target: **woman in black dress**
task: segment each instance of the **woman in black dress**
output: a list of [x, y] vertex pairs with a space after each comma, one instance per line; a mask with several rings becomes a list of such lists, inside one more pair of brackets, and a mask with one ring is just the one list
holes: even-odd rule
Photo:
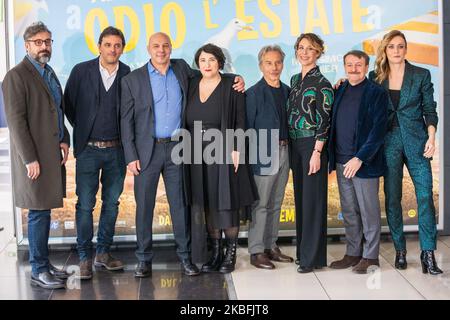
[[[191, 81], [188, 97], [188, 102], [184, 119], [184, 125], [191, 135], [191, 164], [185, 167], [185, 178], [187, 197], [191, 210], [191, 220], [192, 256], [194, 261], [206, 261], [207, 245], [207, 234], [211, 240], [212, 246], [212, 254], [207, 263], [202, 266], [202, 272], [217, 272], [227, 273], [234, 271], [236, 259], [236, 250], [240, 220], [240, 214], [250, 207], [257, 198], [257, 191], [249, 167], [244, 158], [243, 150], [233, 147], [226, 149], [226, 129], [245, 129], [245, 95], [232, 89], [234, 77], [223, 77], [219, 71], [223, 69], [225, 58], [220, 48], [211, 44], [207, 44], [199, 49], [194, 57], [202, 76]], [[225, 234], [226, 252], [224, 256], [221, 242], [222, 230]], [[196, 141], [201, 142], [195, 146]]]

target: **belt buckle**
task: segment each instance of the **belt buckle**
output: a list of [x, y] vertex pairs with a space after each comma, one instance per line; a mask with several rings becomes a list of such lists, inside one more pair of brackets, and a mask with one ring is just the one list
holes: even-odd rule
[[98, 144], [98, 148], [102, 149], [106, 149], [107, 147], [106, 142], [104, 141], [99, 141]]

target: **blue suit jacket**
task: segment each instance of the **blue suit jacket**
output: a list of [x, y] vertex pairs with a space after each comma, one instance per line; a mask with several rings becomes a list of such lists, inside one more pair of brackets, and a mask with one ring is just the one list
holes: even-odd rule
[[[406, 62], [405, 72], [400, 94], [400, 102], [397, 110], [395, 110], [390, 98], [388, 102], [388, 120], [390, 124], [395, 114], [397, 114], [402, 139], [406, 153], [411, 157], [423, 157], [423, 152], [428, 136], [427, 128], [430, 124], [437, 128], [438, 120], [438, 116], [436, 110], [436, 103], [433, 95], [434, 91], [429, 70], [412, 65], [408, 62]], [[389, 88], [389, 81], [385, 80], [382, 85], [387, 91]], [[373, 71], [368, 74], [370, 79], [377, 77]]]
[[[101, 78], [99, 70], [99, 57], [76, 65], [72, 70], [66, 85], [64, 93], [64, 98], [66, 106], [65, 111], [67, 117], [73, 128], [74, 152], [75, 158], [84, 150], [86, 146], [95, 121], [100, 103], [100, 84]], [[121, 62], [119, 62], [119, 69], [116, 78], [118, 82], [118, 88], [116, 93], [117, 99], [116, 111], [120, 134], [120, 113], [121, 79], [130, 72], [130, 68]]]
[[[270, 130], [275, 129], [279, 129], [281, 120], [277, 108], [280, 106], [277, 106], [270, 87], [264, 79], [263, 77], [259, 82], [247, 90], [246, 95], [246, 123], [247, 129], [252, 128], [258, 130], [263, 129], [267, 129], [267, 139], [266, 143], [267, 149], [267, 156], [271, 156], [270, 152], [271, 148], [271, 139]], [[270, 168], [270, 164], [262, 164], [259, 155], [259, 148], [258, 153], [257, 163], [252, 165], [253, 174], [261, 175], [261, 168]], [[282, 82], [281, 86], [284, 96], [288, 99], [290, 88]], [[254, 143], [259, 147], [261, 143], [259, 133], [257, 139]]]
[[[384, 88], [369, 79], [363, 94], [359, 111], [355, 140], [356, 144], [356, 156], [364, 163], [355, 175], [360, 178], [376, 178], [384, 175], [385, 165], [385, 161], [383, 153], [384, 140], [387, 130], [387, 107], [389, 100], [388, 94]], [[330, 172], [336, 169], [335, 149], [336, 129], [336, 122], [335, 124], [336, 115], [345, 91], [349, 83], [347, 81], [340, 86], [335, 95], [335, 99], [332, 110], [332, 121], [328, 148], [329, 154], [329, 168]]]

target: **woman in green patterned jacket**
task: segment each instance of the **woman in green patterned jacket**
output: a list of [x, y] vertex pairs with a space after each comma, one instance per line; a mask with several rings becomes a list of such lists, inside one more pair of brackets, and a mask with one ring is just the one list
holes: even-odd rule
[[406, 256], [406, 242], [403, 231], [403, 218], [401, 205], [403, 172], [405, 164], [413, 181], [417, 200], [420, 246], [422, 251], [420, 256], [423, 273], [428, 273], [435, 275], [442, 273], [436, 263], [434, 253], [436, 249], [437, 233], [432, 187], [433, 181], [430, 161], [435, 151], [435, 137], [438, 119], [433, 93], [433, 86], [429, 70], [412, 65], [405, 59], [407, 51], [407, 42], [404, 34], [396, 29], [385, 35], [378, 49], [375, 70], [370, 73], [368, 77], [383, 85], [389, 91], [390, 99], [388, 110], [389, 131], [385, 139], [385, 153], [387, 168], [384, 177], [384, 184], [386, 215], [396, 251], [395, 268], [400, 269], [406, 269], [407, 265]]
[[321, 268], [327, 265], [326, 258], [327, 214], [327, 198], [328, 178], [327, 169], [328, 159], [325, 146], [330, 125], [330, 112], [333, 101], [333, 90], [329, 81], [322, 75], [316, 62], [324, 52], [324, 43], [320, 37], [312, 33], [300, 34], [295, 44], [296, 57], [301, 65], [301, 72], [293, 76], [291, 80], [291, 90], [288, 102], [288, 120], [290, 143], [291, 166], [293, 173], [293, 178], [296, 213], [297, 253], [298, 272], [303, 273], [311, 272], [315, 268]]

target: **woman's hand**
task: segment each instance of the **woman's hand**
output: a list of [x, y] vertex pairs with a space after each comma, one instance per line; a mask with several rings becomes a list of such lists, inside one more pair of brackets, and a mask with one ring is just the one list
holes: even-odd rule
[[435, 152], [435, 139], [434, 137], [430, 137], [427, 141], [425, 145], [424, 154], [423, 154], [425, 158], [429, 158], [433, 157], [433, 156]]
[[233, 89], [238, 92], [243, 93], [245, 92], [245, 83], [244, 78], [240, 76], [236, 76], [234, 80]]
[[239, 159], [240, 153], [238, 151], [234, 151], [231, 153], [232, 161], [233, 159], [233, 164], [235, 169], [235, 173], [237, 173], [239, 165]]
[[312, 155], [310, 161], [309, 165], [310, 167], [308, 175], [312, 175], [316, 173], [320, 170], [321, 164], [320, 153], [315, 150], [314, 150]]
[[342, 84], [343, 83], [347, 80], [346, 78], [342, 78], [340, 79], [334, 84], [333, 88], [334, 90], [338, 90], [339, 88]]

